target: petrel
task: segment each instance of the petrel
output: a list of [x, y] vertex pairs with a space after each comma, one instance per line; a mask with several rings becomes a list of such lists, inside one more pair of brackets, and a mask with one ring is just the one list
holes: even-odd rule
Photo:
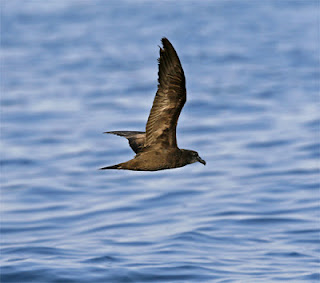
[[182, 109], [186, 101], [186, 86], [184, 72], [178, 56], [173, 46], [167, 38], [162, 38], [163, 48], [159, 47], [160, 51], [158, 78], [158, 87], [153, 104], [146, 126], [146, 132], [130, 131], [109, 131], [105, 133], [118, 135], [127, 138], [130, 146], [136, 154], [134, 158], [126, 162], [111, 166], [100, 168], [103, 169], [120, 169], [140, 171], [154, 171], [182, 167], [191, 163], [199, 162], [205, 165], [206, 163], [198, 154], [195, 150], [178, 149], [176, 138], [176, 129], [179, 116]]

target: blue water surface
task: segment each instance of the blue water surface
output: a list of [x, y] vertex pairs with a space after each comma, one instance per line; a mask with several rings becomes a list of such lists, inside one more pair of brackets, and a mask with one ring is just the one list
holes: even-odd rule
[[[319, 1], [235, 1], [139, 1], [69, 0], [43, 1], [1, 0], [1, 282], [280, 282], [320, 282], [320, 217], [319, 164], [320, 150], [319, 79], [320, 75], [319, 50]], [[177, 135], [179, 147], [196, 150], [207, 163], [205, 167], [199, 163], [176, 169], [156, 172], [100, 171], [96, 169], [131, 159], [134, 155], [124, 138], [101, 134], [108, 130], [134, 130], [143, 131], [157, 87], [157, 60], [162, 36], [168, 37], [178, 52], [186, 75], [188, 98], [179, 120]]]

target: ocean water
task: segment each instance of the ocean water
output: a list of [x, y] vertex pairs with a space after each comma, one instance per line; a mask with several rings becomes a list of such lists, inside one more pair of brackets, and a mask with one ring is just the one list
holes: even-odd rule
[[[319, 80], [320, 76], [319, 49], [319, 1], [181, 1], [177, 3], [166, 1], [82, 1], [78, 0], [36, 1], [1, 0], [1, 283], [19, 282], [320, 282], [320, 216], [319, 165], [320, 149]], [[132, 159], [133, 154], [125, 139], [101, 133], [114, 130], [134, 130], [143, 131], [157, 87], [157, 62], [160, 40], [164, 35], [170, 40], [178, 52], [186, 75], [188, 98], [179, 120], [177, 135], [179, 147], [196, 150], [207, 163], [206, 167], [199, 163], [176, 169], [156, 172], [102, 171], [98, 168]]]

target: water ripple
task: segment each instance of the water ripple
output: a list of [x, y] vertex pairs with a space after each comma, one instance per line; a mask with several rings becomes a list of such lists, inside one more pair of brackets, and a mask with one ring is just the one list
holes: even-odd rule
[[[319, 87], [318, 7], [317, 1], [261, 1], [254, 6], [248, 1], [200, 1], [193, 3], [142, 2], [138, 4], [125, 1], [26, 1], [10, 0], [3, 7], [1, 26], [1, 63], [4, 71], [1, 77], [1, 206], [1, 282], [267, 282], [319, 282], [319, 159], [320, 155], [318, 99]], [[157, 61], [161, 36], [167, 36], [177, 49], [186, 74], [188, 99], [179, 119], [177, 134], [179, 147], [195, 149], [207, 163], [205, 167], [197, 163], [181, 168], [156, 172], [102, 171], [97, 168], [132, 159], [133, 154], [125, 139], [101, 134], [108, 130], [144, 130], [157, 85]]]

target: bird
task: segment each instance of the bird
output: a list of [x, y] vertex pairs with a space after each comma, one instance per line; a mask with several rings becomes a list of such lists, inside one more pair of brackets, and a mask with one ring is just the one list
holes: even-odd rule
[[179, 58], [173, 46], [167, 38], [163, 37], [161, 40], [162, 44], [160, 48], [160, 56], [158, 60], [158, 87], [146, 125], [146, 132], [138, 131], [109, 131], [104, 133], [117, 135], [128, 139], [129, 145], [136, 154], [134, 158], [128, 161], [114, 165], [101, 168], [101, 170], [112, 169], [142, 171], [154, 171], [177, 168], [197, 162], [207, 165], [206, 163], [199, 155], [196, 151], [178, 148], [176, 137], [176, 129], [180, 113], [186, 101], [186, 82], [184, 72]]

